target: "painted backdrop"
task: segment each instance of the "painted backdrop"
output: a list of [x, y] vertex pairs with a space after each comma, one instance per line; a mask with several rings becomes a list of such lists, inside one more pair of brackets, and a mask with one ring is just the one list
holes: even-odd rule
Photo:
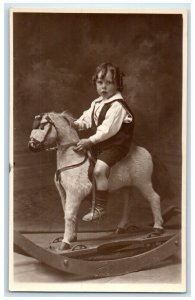
[[[91, 82], [91, 78], [97, 65], [103, 62], [112, 62], [120, 66], [125, 74], [123, 95], [134, 113], [136, 122], [134, 140], [137, 145], [144, 146], [164, 164], [170, 177], [169, 183], [174, 194], [162, 203], [163, 207], [175, 203], [180, 205], [181, 197], [181, 145], [182, 81], [182, 16], [178, 14], [103, 14], [85, 13], [81, 14], [65, 13], [18, 13], [14, 14], [13, 30], [14, 36], [13, 42], [14, 48], [13, 60], [14, 68], [14, 159], [15, 163], [14, 182], [14, 211], [15, 225], [17, 229], [49, 231], [63, 229], [63, 215], [58, 195], [53, 182], [53, 177], [55, 170], [55, 153], [32, 153], [28, 150], [27, 145], [32, 123], [34, 116], [42, 112], [67, 110], [78, 118], [96, 96], [96, 92]], [[140, 200], [141, 195], [132, 190], [132, 219], [135, 223], [148, 222], [152, 217], [147, 203], [142, 204]], [[119, 191], [110, 197], [115, 201], [109, 201], [109, 217], [101, 224], [91, 225], [93, 229], [113, 227], [114, 221], [118, 220], [121, 203], [121, 197]], [[81, 216], [88, 208], [89, 204], [86, 200], [81, 209]], [[80, 222], [80, 229], [86, 228], [86, 225]]]

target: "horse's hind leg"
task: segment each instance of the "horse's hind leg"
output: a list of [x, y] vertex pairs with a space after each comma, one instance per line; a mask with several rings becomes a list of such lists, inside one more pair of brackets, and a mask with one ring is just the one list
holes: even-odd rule
[[143, 195], [148, 201], [152, 210], [152, 212], [154, 220], [154, 224], [153, 228], [156, 229], [163, 229], [163, 221], [161, 213], [160, 197], [154, 190], [151, 182], [147, 183], [149, 184], [145, 184], [141, 186], [139, 186], [139, 188]]
[[120, 203], [123, 205], [122, 216], [119, 223], [117, 227], [117, 232], [115, 233], [123, 233], [129, 225], [129, 221], [130, 205], [130, 187], [125, 187], [122, 191], [123, 200], [122, 198], [123, 203]]
[[119, 223], [117, 227], [117, 229], [116, 233], [123, 233], [123, 230], [124, 232], [126, 228], [129, 220], [129, 190], [128, 188], [124, 188], [122, 192], [123, 197], [122, 202], [124, 203], [120, 203], [123, 205], [122, 216]]

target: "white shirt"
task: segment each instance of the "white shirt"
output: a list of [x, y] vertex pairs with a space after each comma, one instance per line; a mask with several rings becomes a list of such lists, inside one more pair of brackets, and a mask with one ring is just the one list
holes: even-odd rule
[[[123, 122], [126, 123], [131, 123], [133, 119], [132, 115], [117, 101], [112, 103], [105, 116], [105, 118], [101, 125], [97, 127], [96, 133], [89, 138], [91, 142], [95, 144], [103, 141], [108, 139], [113, 136], [119, 131], [121, 127]], [[100, 96], [92, 102], [90, 107], [88, 110], [84, 111], [82, 115], [79, 119], [74, 122], [79, 125], [79, 130], [84, 130], [92, 127], [92, 114], [94, 109], [94, 119], [96, 126], [97, 124], [99, 115], [104, 104], [111, 102], [114, 100], [123, 99], [123, 98], [120, 92], [118, 92], [108, 99], [104, 99]]]

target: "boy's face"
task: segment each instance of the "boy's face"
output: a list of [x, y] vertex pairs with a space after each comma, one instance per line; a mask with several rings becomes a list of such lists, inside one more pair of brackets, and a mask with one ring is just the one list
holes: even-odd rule
[[109, 69], [104, 78], [102, 76], [102, 70], [98, 75], [98, 77], [96, 81], [96, 86], [97, 92], [101, 97], [102, 95], [103, 99], [107, 99], [109, 98], [117, 92], [117, 85], [115, 81], [114, 81], [112, 77], [112, 74]]

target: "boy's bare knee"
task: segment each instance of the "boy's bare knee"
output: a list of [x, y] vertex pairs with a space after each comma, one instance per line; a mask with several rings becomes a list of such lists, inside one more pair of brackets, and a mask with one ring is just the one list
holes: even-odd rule
[[97, 178], [101, 177], [105, 175], [105, 171], [100, 167], [98, 167], [94, 169], [94, 177]]

